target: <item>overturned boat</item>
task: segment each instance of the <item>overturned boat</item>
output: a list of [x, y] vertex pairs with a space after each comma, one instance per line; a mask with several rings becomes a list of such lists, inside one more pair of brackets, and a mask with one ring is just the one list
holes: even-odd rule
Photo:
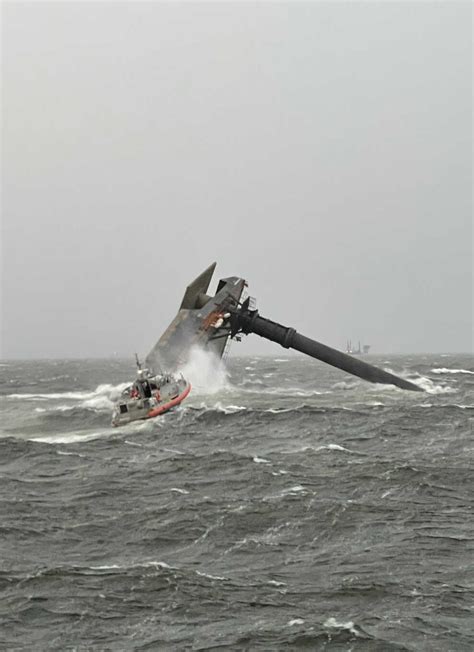
[[126, 424], [133, 421], [154, 418], [167, 412], [182, 402], [188, 395], [191, 389], [191, 385], [181, 374], [177, 376], [169, 373], [154, 375], [147, 369], [141, 369], [139, 364], [138, 376], [134, 383], [124, 390], [115, 406], [112, 418], [112, 425], [117, 426]]
[[214, 297], [207, 293], [217, 263], [213, 263], [205, 270], [187, 287], [177, 315], [155, 345], [146, 358], [146, 364], [150, 369], [163, 368], [171, 370], [179, 370], [186, 363], [193, 348], [197, 346], [221, 358], [225, 355], [230, 340], [240, 340], [242, 336], [254, 334], [278, 344], [287, 349], [293, 349], [367, 381], [382, 384], [390, 384], [405, 390], [423, 392], [422, 388], [411, 381], [374, 366], [360, 359], [302, 335], [293, 328], [288, 327], [261, 316], [257, 309], [255, 300], [247, 295], [247, 281], [240, 277], [229, 277], [220, 279]]
[[[261, 316], [256, 308], [256, 300], [246, 295], [247, 281], [240, 277], [229, 277], [219, 280], [214, 297], [207, 294], [216, 264], [214, 263], [205, 270], [187, 287], [177, 315], [145, 358], [147, 369], [142, 369], [137, 356], [138, 378], [134, 383], [125, 389], [114, 410], [112, 425], [116, 426], [139, 420], [153, 418], [168, 411], [183, 401], [191, 391], [191, 386], [179, 372], [189, 360], [191, 352], [195, 347], [208, 351], [218, 358], [224, 357], [230, 340], [240, 341], [241, 337], [252, 333], [278, 344], [287, 349], [293, 349], [370, 382], [393, 385], [402, 389], [421, 392], [422, 388], [413, 382], [302, 335], [293, 328], [288, 327]], [[162, 373], [163, 368], [174, 373]]]

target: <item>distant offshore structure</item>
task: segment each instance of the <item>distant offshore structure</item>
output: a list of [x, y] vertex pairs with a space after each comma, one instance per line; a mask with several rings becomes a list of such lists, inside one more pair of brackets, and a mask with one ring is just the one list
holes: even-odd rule
[[368, 354], [370, 349], [370, 345], [363, 345], [361, 349], [361, 344], [359, 340], [358, 344], [358, 348], [354, 349], [352, 346], [352, 341], [348, 339], [346, 347], [346, 353], [353, 355], [363, 355]]

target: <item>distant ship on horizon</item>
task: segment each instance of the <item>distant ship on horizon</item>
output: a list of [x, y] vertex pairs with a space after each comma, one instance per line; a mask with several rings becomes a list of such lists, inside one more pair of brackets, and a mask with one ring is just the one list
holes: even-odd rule
[[370, 349], [370, 345], [362, 345], [362, 348], [359, 340], [358, 344], [358, 348], [356, 349], [352, 347], [352, 341], [348, 339], [346, 347], [346, 353], [350, 354], [351, 355], [363, 355], [368, 354]]

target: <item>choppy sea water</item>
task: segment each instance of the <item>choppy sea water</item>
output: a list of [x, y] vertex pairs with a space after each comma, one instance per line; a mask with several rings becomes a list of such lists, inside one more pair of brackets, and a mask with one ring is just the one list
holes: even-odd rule
[[200, 383], [198, 369], [191, 369], [195, 386], [187, 402], [165, 417], [120, 428], [110, 428], [112, 402], [135, 372], [130, 361], [107, 360], [3, 362], [1, 367], [0, 644], [1, 650], [265, 650], [288, 649], [363, 651], [470, 651], [474, 649], [474, 566], [473, 475], [474, 365], [472, 356], [452, 355], [367, 358], [372, 362], [414, 380], [426, 389], [425, 395], [369, 384], [306, 358], [278, 356], [274, 358], [230, 358], [227, 378], [222, 370]]

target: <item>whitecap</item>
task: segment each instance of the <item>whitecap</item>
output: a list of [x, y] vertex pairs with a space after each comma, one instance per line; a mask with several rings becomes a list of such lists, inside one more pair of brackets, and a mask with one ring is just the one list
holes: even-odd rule
[[149, 567], [171, 569], [171, 566], [164, 562], [158, 561], [147, 561], [143, 562], [139, 562], [134, 564], [115, 564], [92, 566], [86, 567], [91, 570], [111, 570], [137, 568]]
[[303, 453], [308, 451], [312, 451], [316, 452], [324, 450], [329, 450], [342, 451], [350, 453], [354, 452], [338, 444], [330, 443], [329, 444], [323, 445], [316, 447], [310, 445], [288, 450], [282, 451], [283, 454], [288, 454]]
[[159, 561], [149, 561], [137, 564], [137, 566], [148, 567], [152, 567], [168, 569], [172, 569], [172, 567], [165, 562]]
[[254, 462], [258, 464], [268, 464], [272, 463], [268, 460], [264, 458], [262, 458], [255, 456], [257, 457], [253, 457], [253, 462]]
[[447, 394], [456, 393], [456, 389], [448, 386], [444, 385], [435, 384], [432, 380], [426, 377], [421, 376], [418, 378], [412, 379], [411, 382], [412, 382], [420, 387], [425, 391], [430, 394], [436, 395], [437, 394]]
[[86, 456], [75, 452], [71, 452], [58, 450], [58, 451], [55, 452], [59, 455], [66, 456], [76, 456], [84, 458]]
[[87, 409], [91, 409], [95, 411], [109, 411], [113, 410], [114, 404], [110, 398], [106, 396], [99, 396], [94, 398], [86, 400], [80, 403], [79, 406]]
[[110, 428], [106, 431], [100, 431], [87, 434], [83, 433], [73, 433], [31, 438], [30, 440], [33, 441], [50, 444], [66, 444], [86, 442], [108, 436], [114, 433]]
[[349, 381], [339, 381], [332, 386], [333, 389], [352, 390], [356, 388], [360, 383], [357, 381], [347, 382]]
[[233, 404], [223, 406], [221, 402], [217, 402], [214, 406], [208, 407], [210, 406], [202, 406], [209, 410], [215, 410], [221, 412], [225, 414], [232, 414], [241, 411], [247, 410], [246, 406], [233, 405]]
[[[435, 384], [430, 378], [418, 374], [417, 376], [409, 375], [407, 373], [400, 374], [400, 377], [405, 379], [419, 387], [429, 394], [447, 394], [456, 392], [456, 389], [443, 385]], [[407, 393], [403, 389], [391, 384], [384, 384], [376, 383], [368, 387], [369, 391], [376, 392], [384, 391], [385, 392], [390, 392], [403, 393], [404, 397]], [[391, 368], [384, 369], [389, 373], [395, 373]]]
[[324, 622], [323, 626], [329, 628], [341, 629], [345, 629], [349, 631], [356, 636], [360, 636], [360, 632], [355, 629], [355, 626], [353, 621], [342, 622], [338, 622], [334, 617], [330, 617]]
[[322, 395], [332, 393], [328, 391], [319, 391], [314, 389], [306, 390], [296, 387], [276, 387], [266, 389], [260, 392], [261, 394], [276, 395], [288, 397], [309, 397]]
[[175, 492], [177, 493], [186, 495], [190, 492], [184, 489], [178, 488], [174, 488], [174, 487], [170, 489], [171, 492]]
[[55, 400], [62, 399], [79, 400], [83, 401], [95, 399], [99, 396], [107, 396], [110, 398], [116, 397], [118, 398], [123, 390], [131, 384], [129, 383], [122, 383], [118, 385], [106, 384], [99, 385], [95, 390], [87, 391], [43, 393], [21, 393], [7, 395], [8, 398], [21, 400], [25, 399], [38, 400], [51, 399]]
[[301, 485], [296, 485], [294, 486], [289, 488], [285, 490], [280, 494], [283, 495], [290, 495], [299, 494], [297, 493], [305, 492], [305, 488]]
[[296, 618], [289, 621], [288, 621], [287, 625], [291, 627], [292, 626], [296, 625], [300, 625], [304, 624], [305, 621], [304, 620], [300, 618]]
[[74, 410], [80, 407], [87, 407], [81, 404], [69, 405], [66, 404], [62, 405], [57, 405], [53, 407], [45, 408], [35, 408], [36, 412], [42, 413], [49, 412], [47, 413], [62, 412], [66, 412]]
[[329, 450], [336, 450], [340, 451], [351, 452], [350, 450], [340, 445], [331, 443], [330, 444], [317, 448], [316, 450], [328, 449]]
[[474, 375], [474, 371], [463, 369], [438, 368], [433, 368], [435, 369], [431, 369], [431, 372], [435, 374], [465, 374]]
[[454, 407], [459, 409], [468, 410], [474, 409], [474, 405], [455, 404], [453, 403], [436, 405], [432, 403], [426, 403], [422, 404], [419, 404], [415, 407], [426, 408], [433, 408], [431, 407], [445, 408]]
[[49, 377], [42, 377], [38, 379], [41, 382], [48, 382], [60, 380], [65, 380], [70, 378], [70, 376], [66, 374], [64, 375], [65, 374], [57, 376]]
[[196, 571], [196, 574], [200, 576], [215, 580], [221, 581], [225, 581], [227, 578], [221, 576], [217, 576], [206, 573], [200, 571]]

